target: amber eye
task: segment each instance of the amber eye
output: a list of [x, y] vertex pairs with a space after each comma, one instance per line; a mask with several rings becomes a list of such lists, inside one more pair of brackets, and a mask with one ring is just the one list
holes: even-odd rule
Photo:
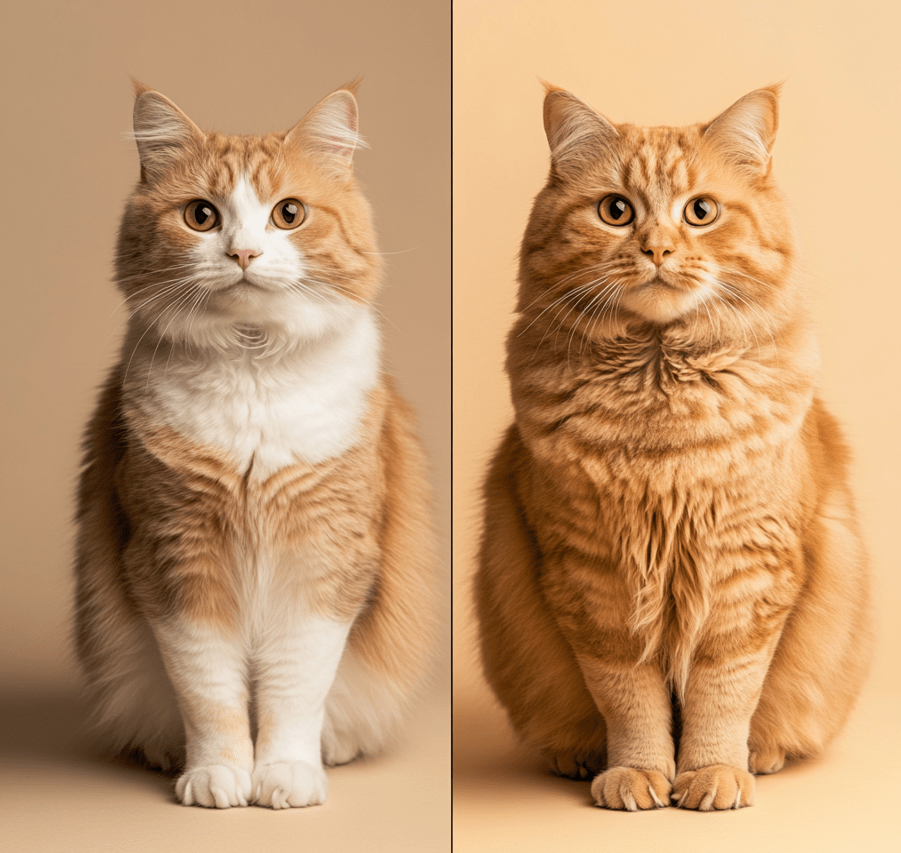
[[195, 200], [188, 204], [184, 214], [184, 218], [187, 225], [194, 230], [199, 231], [208, 231], [217, 225], [220, 219], [219, 214], [215, 207], [210, 202], [203, 200]]
[[717, 202], [711, 197], [697, 197], [690, 201], [686, 206], [684, 213], [685, 221], [694, 226], [705, 226], [711, 224], [718, 218], [719, 212], [719, 207]]
[[306, 214], [306, 209], [304, 204], [298, 200], [291, 198], [279, 202], [272, 211], [272, 221], [279, 228], [288, 230], [296, 228], [305, 220]]
[[631, 204], [624, 198], [618, 195], [608, 195], [600, 202], [598, 210], [601, 219], [606, 223], [613, 226], [624, 226], [630, 224], [634, 218], [634, 211]]

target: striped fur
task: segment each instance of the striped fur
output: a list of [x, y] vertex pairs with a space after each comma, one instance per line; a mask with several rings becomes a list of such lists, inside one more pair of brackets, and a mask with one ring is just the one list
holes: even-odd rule
[[[409, 410], [381, 368], [379, 332], [372, 303], [382, 275], [369, 208], [353, 178], [350, 156], [357, 141], [356, 102], [351, 87], [331, 94], [288, 133], [242, 138], [202, 132], [169, 99], [138, 84], [134, 124], [143, 174], [122, 216], [116, 278], [131, 311], [128, 334], [87, 431], [78, 509], [76, 645], [104, 741], [113, 751], [137, 750], [154, 766], [182, 768], [175, 792], [184, 805], [291, 807], [321, 803], [328, 789], [323, 767], [379, 750], [396, 729], [428, 665], [433, 619], [432, 543], [425, 464]], [[188, 226], [185, 212], [193, 199], [207, 200], [219, 213], [218, 226], [202, 232]], [[305, 219], [296, 229], [278, 228], [269, 213], [285, 198], [302, 202]]]
[[[521, 737], [542, 750], [555, 771], [576, 777], [597, 774], [591, 789], [598, 805], [635, 810], [675, 803], [697, 809], [737, 808], [753, 802], [753, 773], [775, 772], [787, 758], [817, 755], [845, 721], [865, 675], [871, 648], [867, 566], [848, 483], [848, 455], [838, 427], [815, 394], [819, 358], [807, 311], [793, 223], [771, 175], [770, 155], [777, 125], [777, 89], [752, 92], [711, 123], [681, 128], [612, 125], [570, 94], [548, 86], [544, 118], [553, 157], [548, 183], [536, 199], [521, 250], [519, 317], [508, 339], [508, 370], [517, 418], [496, 456], [486, 486], [486, 521], [476, 587], [484, 671]], [[635, 219], [625, 226], [602, 221], [598, 204], [611, 193], [629, 202]], [[708, 225], [692, 226], [683, 216], [688, 204], [701, 196], [716, 199], [720, 215]]]

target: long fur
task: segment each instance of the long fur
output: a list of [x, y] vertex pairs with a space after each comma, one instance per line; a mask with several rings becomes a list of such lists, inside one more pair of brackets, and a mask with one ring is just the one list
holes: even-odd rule
[[[121, 221], [116, 277], [131, 312], [128, 333], [87, 430], [79, 496], [75, 641], [102, 738], [111, 751], [139, 751], [153, 766], [181, 768], [176, 793], [184, 804], [224, 807], [255, 803], [277, 808], [321, 803], [328, 787], [321, 765], [341, 763], [378, 751], [398, 728], [428, 665], [434, 616], [429, 488], [411, 412], [381, 368], [379, 332], [372, 303], [382, 276], [369, 207], [352, 176], [350, 159], [357, 136], [356, 104], [351, 87], [329, 95], [289, 132], [261, 137], [231, 137], [201, 131], [168, 99], [136, 83], [135, 130], [143, 169]], [[201, 233], [188, 226], [184, 212], [193, 199], [208, 200], [220, 212], [217, 227]], [[282, 199], [300, 199], [305, 218], [297, 229], [278, 229], [269, 214]], [[250, 250], [247, 269], [235, 261]], [[341, 144], [320, 145], [322, 133]]]
[[[521, 737], [543, 751], [554, 771], [578, 777], [597, 774], [591, 789], [598, 805], [627, 809], [655, 808], [673, 801], [688, 809], [737, 808], [753, 802], [753, 773], [775, 772], [788, 758], [817, 755], [846, 720], [869, 664], [871, 644], [867, 563], [848, 483], [848, 454], [839, 429], [815, 393], [819, 357], [808, 314], [793, 222], [771, 175], [770, 156], [777, 123], [776, 87], [749, 94], [709, 124], [677, 128], [616, 125], [614, 134], [577, 99], [549, 86], [544, 118], [553, 156], [548, 183], [536, 199], [521, 248], [519, 316], [508, 340], [507, 364], [516, 418], [494, 461], [485, 489], [486, 515], [476, 590], [485, 673]], [[623, 228], [600, 219], [598, 205], [610, 193], [629, 200], [635, 219]], [[716, 199], [719, 215], [711, 224], [695, 228], [682, 217], [686, 204], [700, 196]]]

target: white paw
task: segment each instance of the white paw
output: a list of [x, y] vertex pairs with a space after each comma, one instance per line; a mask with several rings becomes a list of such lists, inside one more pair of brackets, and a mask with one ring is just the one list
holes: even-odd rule
[[276, 809], [314, 805], [324, 803], [328, 792], [328, 781], [324, 771], [305, 762], [299, 761], [292, 763], [281, 763], [257, 766], [253, 774], [253, 801], [258, 805]]
[[231, 764], [214, 764], [188, 768], [176, 783], [176, 795], [183, 806], [198, 805], [206, 807], [227, 808], [234, 806], [248, 806], [251, 790], [251, 776], [246, 770]]
[[323, 762], [329, 766], [333, 766], [346, 764], [358, 758], [363, 752], [356, 742], [353, 742], [348, 739], [343, 742], [338, 742], [328, 743], [323, 737], [322, 754]]

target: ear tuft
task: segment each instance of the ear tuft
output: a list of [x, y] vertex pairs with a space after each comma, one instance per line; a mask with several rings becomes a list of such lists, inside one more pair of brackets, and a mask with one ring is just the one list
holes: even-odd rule
[[132, 83], [134, 94], [136, 98], [145, 92], [152, 91], [151, 87], [150, 87], [133, 77], [133, 75], [130, 79]]
[[582, 163], [597, 158], [619, 134], [615, 127], [604, 117], [569, 92], [542, 81], [546, 93], [544, 103], [544, 126], [550, 148], [553, 165], [562, 171], [577, 167]]
[[162, 175], [184, 152], [203, 139], [203, 133], [174, 103], [164, 96], [133, 80], [135, 87], [136, 97], [133, 121], [133, 137], [137, 143], [142, 170], [142, 177], [155, 179]]
[[355, 149], [366, 146], [358, 132], [358, 110], [354, 93], [359, 84], [359, 80], [330, 94], [310, 110], [304, 118], [287, 133], [286, 142], [296, 146], [320, 160], [323, 165], [339, 177], [348, 177], [352, 170], [352, 160]]
[[780, 84], [752, 91], [737, 101], [707, 126], [704, 132], [705, 141], [722, 156], [738, 168], [753, 177], [760, 177], [768, 171], [771, 160], [771, 154], [778, 127], [778, 99]]

